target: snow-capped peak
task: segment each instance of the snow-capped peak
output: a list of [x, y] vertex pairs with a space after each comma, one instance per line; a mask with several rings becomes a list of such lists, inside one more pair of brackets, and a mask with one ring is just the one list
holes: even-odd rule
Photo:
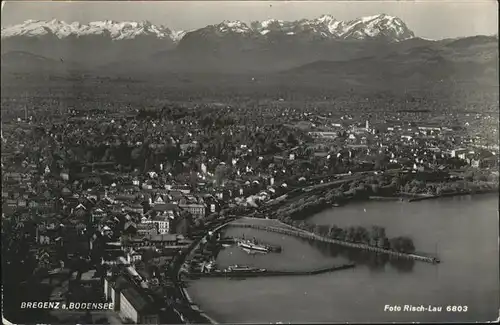
[[282, 26], [284, 22], [283, 20], [271, 19], [270, 19], [260, 22], [260, 24], [262, 27], [263, 28], [267, 28], [272, 25]]
[[336, 20], [333, 16], [329, 15], [323, 15], [321, 16], [317, 19], [316, 20], [321, 23], [329, 23], [333, 21], [337, 21]]
[[220, 32], [231, 32], [243, 34], [241, 33], [247, 33], [251, 32], [251, 30], [244, 22], [236, 20], [234, 21], [225, 20], [216, 26]]
[[89, 35], [109, 35], [110, 39], [117, 40], [133, 39], [139, 36], [153, 36], [162, 39], [168, 38], [176, 42], [185, 33], [181, 31], [173, 31], [161, 25], [155, 25], [147, 21], [138, 22], [130, 21], [118, 22], [111, 20], [89, 22], [88, 24], [83, 24], [76, 22], [69, 23], [54, 19], [49, 21], [32, 20], [28, 20], [21, 24], [15, 25], [1, 29], [1, 38], [7, 38], [17, 36], [29, 36], [33, 37], [49, 35], [53, 35], [61, 39], [71, 36], [77, 37], [81, 37]]
[[[297, 21], [286, 21], [273, 19], [251, 22], [250, 26], [243, 22], [238, 20], [231, 21], [227, 20], [215, 25], [207, 26], [206, 32], [214, 32], [219, 35], [227, 33], [260, 37], [271, 37], [278, 34], [299, 36], [306, 35], [328, 39], [384, 39], [390, 41], [399, 41], [414, 37], [413, 33], [399, 18], [384, 14], [379, 14], [359, 18], [349, 21], [339, 21], [331, 15], [323, 15], [315, 19], [304, 19]], [[147, 21], [137, 22], [130, 21], [118, 22], [110, 20], [98, 21], [82, 24], [77, 22], [69, 23], [55, 19], [48, 21], [29, 20], [19, 24], [1, 29], [1, 39], [18, 36], [36, 37], [51, 36], [61, 39], [68, 37], [82, 37], [90, 35], [99, 35], [116, 40], [127, 40], [145, 36], [170, 40], [177, 44], [186, 33], [182, 31], [174, 31], [162, 25], [155, 25]]]
[[381, 14], [379, 15], [375, 15], [362, 17], [357, 20], [361, 20], [361, 22], [366, 23], [372, 21], [376, 19], [382, 19], [387, 16], [385, 14]]
[[343, 39], [363, 39], [385, 37], [389, 40], [396, 41], [400, 41], [414, 36], [413, 34], [399, 18], [394, 17], [384, 14], [377, 14], [379, 15], [368, 16], [349, 21], [340, 21], [336, 19], [331, 15], [323, 15], [315, 19], [303, 19], [298, 21], [290, 22], [272, 19], [252, 23], [252, 28], [261, 35], [266, 35], [272, 31], [277, 31], [289, 35], [310, 34], [317, 35], [324, 38]]
[[363, 17], [347, 22], [342, 22], [342, 28], [343, 32], [341, 35], [342, 38], [353, 38], [357, 39], [374, 38], [384, 36], [393, 39], [395, 42], [414, 37], [413, 32], [407, 28], [407, 27], [399, 18], [383, 14], [376, 15]]
[[186, 33], [186, 31], [171, 31], [171, 32], [170, 36], [173, 41], [176, 42], [180, 41], [184, 36]]
[[274, 30], [284, 31], [287, 30], [287, 24], [291, 24], [282, 20], [272, 19], [266, 19], [268, 20], [260, 21], [256, 21], [252, 22], [252, 26], [256, 32], [260, 33], [261, 35], [265, 35]]

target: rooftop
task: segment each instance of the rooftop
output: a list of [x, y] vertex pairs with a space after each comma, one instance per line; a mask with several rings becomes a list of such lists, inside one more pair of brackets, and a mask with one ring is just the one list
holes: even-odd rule
[[122, 292], [123, 296], [127, 299], [137, 312], [142, 313], [147, 312], [152, 310], [152, 306], [151, 306], [153, 302], [151, 298], [150, 298], [144, 294], [139, 293], [139, 291], [132, 287], [131, 287], [124, 289]]

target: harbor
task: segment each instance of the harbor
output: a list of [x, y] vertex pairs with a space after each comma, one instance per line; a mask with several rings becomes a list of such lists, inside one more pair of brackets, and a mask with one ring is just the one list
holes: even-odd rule
[[[235, 264], [249, 265], [270, 270], [305, 270], [352, 262], [357, 265], [353, 269], [310, 276], [266, 276], [242, 278], [202, 277], [197, 280], [189, 280], [188, 290], [194, 301], [207, 313], [221, 323], [244, 323], [250, 321], [258, 323], [274, 320], [299, 324], [304, 318], [318, 324], [331, 322], [333, 313], [340, 322], [360, 323], [372, 316], [374, 322], [412, 322], [416, 314], [393, 314], [389, 317], [383, 310], [382, 301], [399, 301], [407, 299], [409, 291], [413, 303], [424, 300], [436, 306], [449, 298], [450, 287], [457, 299], [470, 306], [471, 313], [454, 315], [454, 320], [468, 322], [474, 319], [489, 319], [498, 311], [498, 295], [490, 288], [498, 286], [498, 262], [488, 258], [492, 250], [485, 247], [492, 247], [498, 237], [498, 227], [494, 228], [498, 206], [498, 195], [472, 197], [465, 196], [422, 201], [415, 204], [407, 204], [399, 202], [368, 202], [349, 205], [323, 212], [311, 218], [311, 222], [318, 224], [335, 224], [343, 228], [353, 225], [369, 226], [375, 224], [386, 227], [388, 235], [411, 234], [418, 249], [430, 253], [436, 253], [442, 262], [438, 264], [424, 263], [409, 258], [394, 258], [387, 254], [376, 254], [369, 251], [324, 243], [253, 228], [229, 227], [222, 233], [228, 236], [249, 238], [256, 237], [259, 241], [280, 244], [285, 250], [279, 255], [272, 254], [248, 256], [235, 247], [222, 251], [216, 262], [222, 267]], [[434, 313], [419, 314], [419, 322], [444, 322], [449, 315]], [[281, 227], [275, 220], [241, 218], [235, 222]], [[303, 308], [290, 308], [298, 301], [303, 302]], [[356, 293], [356, 300], [344, 299], [351, 293]], [[367, 309], [352, 311], [359, 305], [365, 305]], [[456, 253], [457, 246], [467, 254]], [[468, 282], [471, 286], [464, 287], [459, 284]], [[256, 300], [259, 306], [249, 308]], [[481, 225], [479, 230], [474, 228], [475, 223]], [[423, 221], [427, 227], [419, 226]], [[468, 240], [464, 242], [465, 233]]]

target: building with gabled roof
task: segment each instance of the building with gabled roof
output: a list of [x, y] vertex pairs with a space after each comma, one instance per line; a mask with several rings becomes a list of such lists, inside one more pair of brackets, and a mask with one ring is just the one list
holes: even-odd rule
[[107, 301], [113, 303], [114, 310], [116, 311], [122, 320], [132, 322], [136, 324], [159, 324], [159, 315], [160, 305], [148, 292], [134, 281], [129, 274], [124, 273], [118, 276], [110, 276], [105, 278], [104, 283], [104, 293]]

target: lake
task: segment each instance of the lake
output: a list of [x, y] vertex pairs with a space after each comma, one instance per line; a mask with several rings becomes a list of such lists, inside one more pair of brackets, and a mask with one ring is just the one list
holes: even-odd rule
[[[217, 258], [218, 267], [226, 267], [235, 263], [276, 270], [308, 270], [352, 261], [357, 264], [357, 268], [311, 276], [275, 277], [250, 278], [242, 280], [207, 278], [188, 282], [188, 291], [199, 307], [220, 323], [319, 322], [437, 322], [441, 321], [458, 322], [495, 320], [498, 316], [499, 308], [498, 195], [479, 195], [474, 197], [466, 196], [416, 202], [381, 202], [373, 201], [353, 204], [327, 210], [311, 217], [309, 221], [318, 224], [335, 224], [341, 227], [378, 225], [385, 227], [388, 238], [403, 235], [413, 238], [417, 250], [438, 255], [443, 263], [436, 265], [414, 261], [391, 259], [387, 256], [321, 243], [314, 243], [293, 237], [245, 228], [228, 228], [226, 235], [252, 237], [269, 243], [282, 245], [283, 253], [249, 255], [237, 247], [230, 247], [222, 250]], [[414, 305], [444, 307], [442, 312], [384, 312], [385, 305], [397, 306]], [[467, 312], [446, 312], [446, 306], [466, 306]]]

